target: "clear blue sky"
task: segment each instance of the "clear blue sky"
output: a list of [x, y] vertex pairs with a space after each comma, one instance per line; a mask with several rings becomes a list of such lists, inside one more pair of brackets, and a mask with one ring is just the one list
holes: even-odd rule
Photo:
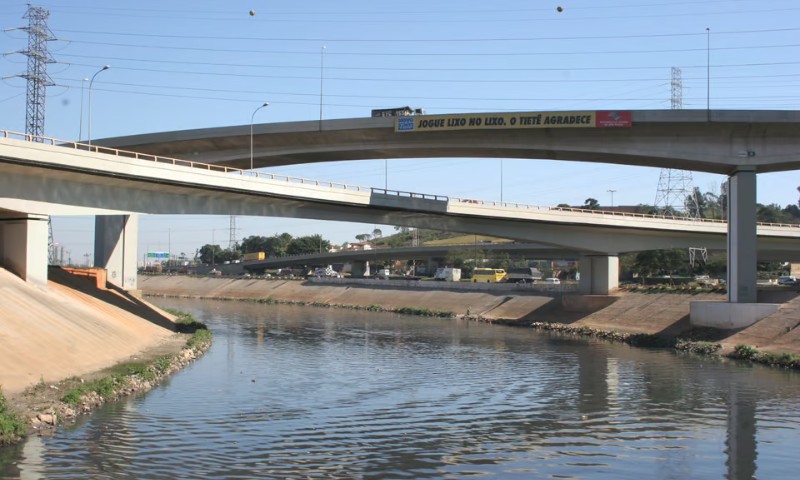
[[[491, 2], [467, 0], [376, 2], [193, 0], [114, 2], [96, 0], [51, 0], [33, 4], [50, 10], [49, 26], [57, 40], [49, 43], [55, 61], [47, 70], [55, 84], [47, 89], [46, 135], [62, 139], [88, 138], [88, 80], [106, 63], [112, 68], [97, 75], [92, 90], [92, 138], [250, 123], [252, 112], [266, 100], [271, 105], [256, 114], [256, 123], [319, 119], [321, 101], [324, 119], [368, 116], [371, 109], [410, 105], [433, 113], [671, 108], [671, 67], [682, 68], [683, 109], [750, 109], [800, 109], [800, 4], [795, 0], [720, 0], [514, 1]], [[610, 205], [612, 189], [614, 204], [654, 203], [660, 170], [656, 169], [550, 161], [504, 160], [492, 159], [397, 159], [276, 168], [272, 172], [410, 191], [499, 200], [511, 201], [540, 205], [581, 204], [590, 196]], [[229, 217], [143, 216], [140, 221], [140, 249], [192, 253], [206, 242], [227, 245]], [[377, 226], [287, 219], [237, 217], [237, 237], [288, 232], [295, 236], [318, 233], [336, 243], [353, 240], [356, 234], [370, 232]], [[0, 59], [0, 129], [25, 131], [25, 80], [13, 77], [27, 69], [24, 56], [12, 54]], [[53, 220], [55, 238], [76, 260], [93, 251], [93, 219], [60, 217]], [[790, 173], [758, 175], [758, 201], [784, 206], [797, 201], [800, 176]], [[3, 30], [25, 25], [26, 3], [4, 0], [0, 20]], [[24, 31], [8, 31], [0, 35], [3, 52], [24, 50], [28, 42]], [[718, 190], [723, 176], [694, 173], [694, 184], [703, 191]], [[84, 124], [80, 122], [82, 83], [84, 95]]]

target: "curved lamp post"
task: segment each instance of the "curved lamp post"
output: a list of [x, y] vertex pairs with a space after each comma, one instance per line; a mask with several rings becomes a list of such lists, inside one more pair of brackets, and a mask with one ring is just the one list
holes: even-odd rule
[[254, 169], [253, 168], [253, 124], [255, 115], [260, 109], [268, 106], [269, 104], [268, 102], [264, 102], [261, 106], [257, 107], [253, 112], [251, 116], [250, 129], [250, 170]]
[[91, 136], [92, 116], [92, 86], [96, 76], [100, 73], [110, 68], [110, 65], [105, 65], [92, 76], [89, 84], [88, 99], [88, 144], [91, 145], [91, 141], [92, 135]]

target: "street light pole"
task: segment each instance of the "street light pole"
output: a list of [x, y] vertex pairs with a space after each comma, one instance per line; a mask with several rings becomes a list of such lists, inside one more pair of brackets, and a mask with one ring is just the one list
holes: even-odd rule
[[84, 95], [85, 82], [89, 80], [88, 78], [83, 78], [81, 81], [81, 89], [80, 112], [80, 116], [79, 131], [78, 140], [80, 143], [82, 136], [83, 115]]
[[322, 127], [323, 109], [323, 90], [324, 68], [324, 55], [326, 46], [321, 46], [320, 57], [320, 90], [319, 121], [319, 130], [321, 131]]
[[264, 102], [263, 104], [254, 110], [251, 116], [250, 129], [250, 170], [254, 169], [253, 168], [253, 124], [255, 115], [260, 109], [268, 106], [269, 104], [268, 102]]
[[610, 189], [606, 191], [611, 194], [611, 206], [613, 209], [614, 205], [614, 193], [618, 190]]
[[503, 202], [503, 159], [500, 159], [500, 199], [501, 205]]
[[110, 65], [104, 65], [101, 69], [96, 72], [91, 78], [89, 85], [88, 102], [88, 144], [91, 145], [91, 141], [92, 133], [91, 135], [92, 119], [92, 88], [93, 82], [96, 76], [103, 71], [110, 69]]

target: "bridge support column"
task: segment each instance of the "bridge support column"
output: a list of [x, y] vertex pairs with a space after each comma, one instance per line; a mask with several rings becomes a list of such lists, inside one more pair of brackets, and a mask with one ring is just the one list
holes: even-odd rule
[[739, 167], [735, 173], [729, 176], [728, 201], [728, 250], [727, 254], [728, 292], [728, 302], [690, 302], [690, 322], [692, 326], [712, 327], [723, 329], [736, 329], [746, 327], [776, 312], [780, 308], [778, 304], [757, 303], [756, 274], [757, 257], [756, 198], [756, 175], [754, 167]]
[[0, 217], [0, 265], [24, 280], [39, 287], [46, 288], [48, 275], [48, 216], [42, 215], [10, 212]]
[[757, 299], [756, 282], [757, 277], [756, 270], [757, 261], [756, 257], [757, 245], [756, 214], [756, 174], [754, 168], [746, 168], [741, 167], [729, 177], [728, 200], [728, 251], [727, 255], [728, 291], [728, 302], [733, 303], [756, 303]]
[[353, 261], [351, 264], [351, 273], [350, 271], [351, 278], [363, 278], [367, 275], [369, 275], [369, 261]]
[[127, 291], [137, 289], [137, 265], [138, 215], [97, 215], [95, 222], [95, 249], [94, 253], [95, 265], [106, 269], [108, 282]]
[[581, 257], [579, 270], [580, 274], [579, 287], [579, 292], [588, 295], [608, 295], [619, 287], [619, 256], [613, 255], [587, 256]]

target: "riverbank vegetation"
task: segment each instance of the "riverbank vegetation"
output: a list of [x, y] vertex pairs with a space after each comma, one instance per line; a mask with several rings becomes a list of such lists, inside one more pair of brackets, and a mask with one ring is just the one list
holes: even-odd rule
[[650, 334], [624, 333], [593, 328], [586, 326], [573, 326], [559, 323], [535, 322], [530, 326], [536, 329], [570, 335], [589, 337], [625, 343], [635, 347], [656, 348], [673, 348], [679, 351], [710, 356], [723, 356], [732, 359], [745, 360], [769, 366], [796, 369], [800, 369], [800, 356], [795, 354], [783, 352], [766, 352], [749, 345], [741, 344], [735, 346], [733, 351], [722, 355], [722, 344], [705, 339], [720, 335], [715, 329], [695, 329], [686, 333], [684, 337]]
[[782, 352], [763, 352], [752, 346], [744, 344], [735, 345], [734, 351], [729, 356], [736, 359], [749, 360], [753, 362], [773, 366], [797, 369], [800, 369], [800, 356], [794, 354]]
[[147, 362], [131, 362], [119, 364], [107, 370], [105, 376], [88, 382], [76, 378], [70, 379], [77, 384], [67, 390], [61, 400], [65, 404], [72, 406], [84, 405], [83, 411], [87, 411], [86, 406], [93, 406], [104, 401], [115, 399], [141, 391], [147, 391], [168, 375], [182, 368], [210, 347], [212, 336], [206, 325], [198, 321], [190, 314], [174, 310], [168, 309], [169, 313], [175, 315], [179, 333], [192, 333], [186, 344], [184, 350], [177, 354], [159, 356]]
[[[273, 297], [255, 298], [232, 297], [218, 296], [179, 295], [159, 294], [149, 294], [149, 296], [165, 298], [188, 298], [204, 300], [231, 301], [235, 301], [252, 302], [261, 304], [274, 305], [309, 306], [321, 308], [334, 308], [356, 310], [365, 310], [370, 311], [443, 318], [453, 318], [457, 316], [455, 313], [449, 311], [437, 310], [420, 307], [404, 306], [402, 307], [390, 308], [377, 304], [365, 305], [342, 304], [312, 301], [298, 301], [277, 299]], [[175, 312], [171, 311], [169, 312], [175, 314]]]
[[0, 388], [0, 445], [9, 444], [14, 442], [21, 438], [26, 432], [27, 426], [24, 420], [16, 413], [9, 408], [7, 401]]
[[[40, 430], [54, 429], [56, 425], [68, 422], [83, 414], [88, 413], [104, 403], [151, 390], [167, 377], [188, 365], [205, 353], [211, 345], [212, 335], [205, 325], [186, 313], [170, 310], [176, 317], [177, 330], [181, 333], [190, 335], [178, 353], [152, 355], [145, 352], [141, 358], [134, 361], [121, 363], [95, 374], [82, 377], [71, 377], [55, 384], [48, 384], [42, 381], [15, 397], [13, 412], [0, 391], [0, 443], [10, 443], [18, 441], [26, 435], [29, 429]], [[176, 337], [178, 341], [186, 336]]]

